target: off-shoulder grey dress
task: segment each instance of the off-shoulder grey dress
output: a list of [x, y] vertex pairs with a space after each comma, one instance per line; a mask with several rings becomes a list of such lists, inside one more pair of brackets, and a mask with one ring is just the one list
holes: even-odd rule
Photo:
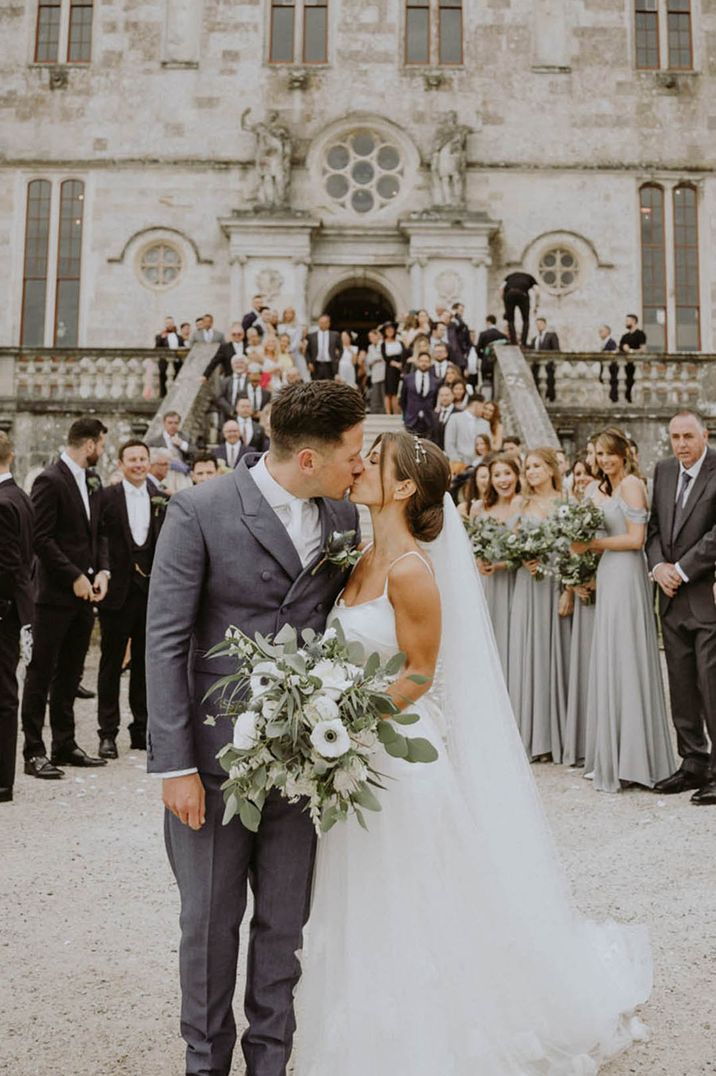
[[596, 608], [594, 603], [586, 605], [575, 595], [569, 662], [568, 697], [564, 742], [563, 761], [565, 765], [576, 766], [583, 764], [586, 752], [586, 735], [589, 675]]
[[[632, 782], [649, 787], [674, 772], [676, 766], [668, 729], [666, 705], [657, 642], [653, 597], [643, 551], [604, 551], [597, 572], [597, 598], [588, 687], [586, 769], [594, 772], [594, 788], [608, 792], [620, 791], [620, 782]], [[613, 536], [627, 533], [627, 520], [645, 524], [649, 515], [646, 510], [629, 508], [617, 494], [603, 505], [607, 535]]]
[[[502, 569], [489, 576], [480, 576], [491, 620], [502, 667], [506, 679], [508, 675], [508, 666], [510, 619], [516, 572], [512, 569]], [[518, 518], [518, 513], [507, 520], [505, 525], [510, 528], [514, 526]]]
[[528, 756], [531, 760], [550, 753], [555, 763], [562, 761], [567, 705], [568, 669], [571, 629], [570, 618], [560, 618], [558, 612], [560, 585], [550, 576], [539, 582], [522, 566], [516, 573], [511, 607], [508, 642], [508, 687], [517, 723]]

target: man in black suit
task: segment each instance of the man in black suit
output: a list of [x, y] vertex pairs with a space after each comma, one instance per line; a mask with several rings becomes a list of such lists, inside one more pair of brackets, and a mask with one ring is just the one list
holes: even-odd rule
[[204, 381], [208, 379], [217, 367], [219, 367], [222, 378], [230, 377], [232, 372], [232, 359], [236, 356], [245, 357], [245, 346], [244, 342], [245, 334], [241, 324], [237, 322], [231, 326], [230, 339], [220, 344], [215, 354], [205, 368], [203, 374]]
[[522, 322], [521, 331], [521, 344], [524, 349], [527, 345], [529, 330], [530, 313], [532, 305], [537, 309], [539, 298], [539, 287], [537, 281], [531, 274], [521, 271], [511, 273], [506, 276], [501, 287], [501, 293], [504, 303], [504, 316], [508, 324], [510, 341], [513, 345], [517, 345], [517, 337], [515, 325], [515, 311], [520, 310]]
[[403, 421], [407, 431], [416, 435], [431, 438], [434, 432], [434, 413], [439, 385], [431, 370], [431, 355], [424, 351], [418, 354], [415, 364], [415, 372], [404, 376], [400, 399]]
[[445, 430], [449, 419], [456, 411], [452, 389], [447, 385], [443, 385], [438, 389], [436, 406], [434, 414], [434, 428], [432, 438], [439, 447], [444, 450], [445, 444]]
[[20, 654], [21, 633], [29, 645], [34, 608], [34, 596], [32, 580], [33, 552], [33, 510], [31, 500], [14, 481], [10, 470], [13, 459], [12, 446], [6, 433], [0, 431], [0, 802], [11, 802], [13, 797], [18, 724], [18, 694], [16, 670]]
[[506, 342], [509, 338], [497, 328], [497, 318], [491, 314], [486, 317], [486, 327], [478, 336], [476, 347], [478, 357], [481, 363], [481, 374], [483, 382], [493, 383], [494, 378], [494, 368], [495, 362], [493, 348], [495, 343], [499, 341]]
[[248, 367], [248, 383], [245, 388], [239, 399], [243, 397], [247, 398], [251, 404], [251, 411], [255, 420], [258, 420], [261, 410], [271, 402], [271, 392], [266, 389], [262, 389], [260, 384], [262, 372], [261, 368], [258, 364], [254, 363]]
[[[257, 294], [252, 297], [252, 309], [242, 317], [242, 327], [245, 333], [260, 320], [260, 312], [265, 304], [263, 295]], [[260, 336], [263, 335], [263, 326], [259, 324], [257, 330]]]
[[129, 440], [119, 449], [119, 466], [123, 475], [122, 482], [102, 490], [99, 526], [99, 542], [110, 573], [108, 591], [99, 611], [101, 630], [101, 652], [98, 682], [98, 716], [99, 756], [104, 759], [116, 759], [118, 755], [116, 741], [120, 726], [120, 681], [127, 645], [131, 640], [131, 660], [129, 684], [129, 703], [133, 719], [129, 729], [131, 749], [146, 750], [147, 709], [145, 671], [145, 627], [149, 582], [155, 547], [169, 499], [148, 486], [147, 479], [150, 462], [148, 445], [139, 440]]
[[196, 450], [186, 434], [180, 429], [181, 417], [177, 411], [172, 410], [165, 413], [163, 417], [163, 429], [161, 434], [147, 442], [150, 448], [157, 447], [166, 448], [171, 454], [170, 470], [188, 474], [191, 461]]
[[601, 344], [600, 349], [601, 351], [608, 352], [617, 351], [618, 347], [617, 343], [613, 337], [610, 325], [604, 324], [599, 327], [598, 332]]
[[[155, 348], [168, 349], [174, 352], [185, 347], [185, 343], [178, 329], [172, 316], [168, 316], [165, 320], [165, 328], [155, 336]], [[161, 357], [157, 362], [159, 377], [159, 390], [162, 398], [167, 394], [167, 375], [169, 360]], [[182, 364], [181, 360], [174, 358], [173, 363], [174, 378], [177, 376]]]
[[234, 355], [230, 361], [231, 369], [229, 376], [221, 379], [219, 391], [215, 397], [214, 402], [224, 420], [234, 416], [236, 412], [236, 403], [239, 397], [244, 394], [249, 383], [248, 374], [248, 362], [244, 356]]
[[337, 373], [342, 349], [339, 332], [330, 330], [330, 315], [324, 314], [319, 317], [317, 330], [307, 334], [305, 357], [311, 375], [314, 380], [333, 380]]
[[[71, 424], [65, 449], [58, 462], [49, 466], [35, 479], [31, 494], [35, 517], [34, 548], [38, 563], [37, 600], [33, 630], [33, 656], [27, 670], [22, 701], [25, 774], [44, 779], [56, 779], [64, 775], [58, 764], [86, 767], [104, 765], [104, 760], [92, 757], [78, 747], [75, 739], [74, 696], [79, 684], [93, 626], [92, 606], [104, 600], [109, 582], [108, 565], [102, 561], [98, 545], [101, 483], [97, 475], [87, 473], [103, 453], [106, 428], [98, 419], [82, 418]], [[47, 757], [43, 741], [43, 727], [48, 694], [52, 735], [51, 762]]]
[[448, 343], [450, 348], [457, 355], [457, 363], [463, 371], [466, 366], [468, 354], [472, 345], [469, 328], [464, 319], [464, 304], [455, 301], [451, 308], [448, 326]]
[[[530, 344], [531, 349], [540, 352], [547, 351], [560, 352], [559, 339], [556, 332], [547, 330], [547, 320], [543, 317], [538, 317], [536, 321], [537, 332]], [[548, 401], [554, 401], [556, 397], [555, 378], [555, 366], [554, 362], [547, 362], [545, 366], [546, 379], [545, 396]], [[541, 370], [538, 363], [532, 363], [532, 370], [535, 383], [540, 387]]]
[[708, 434], [700, 418], [694, 412], [682, 411], [673, 417], [668, 428], [674, 458], [659, 462], [655, 468], [652, 507], [647, 534], [646, 551], [652, 577], [660, 588], [659, 601], [670, 692], [672, 717], [677, 733], [678, 752], [683, 760], [679, 771], [654, 785], [659, 795], [695, 790], [691, 801], [700, 805], [716, 805], [716, 607], [712, 590], [716, 550], [716, 454], [708, 448]]

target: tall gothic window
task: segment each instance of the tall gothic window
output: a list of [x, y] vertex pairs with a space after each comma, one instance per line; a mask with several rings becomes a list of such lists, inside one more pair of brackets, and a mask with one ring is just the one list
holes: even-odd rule
[[691, 0], [635, 0], [635, 33], [636, 65], [638, 69], [647, 70], [667, 69], [672, 70], [693, 70], [692, 19]]
[[55, 330], [55, 344], [62, 346], [76, 346], [78, 339], [81, 251], [83, 222], [84, 184], [77, 180], [66, 180], [61, 184], [56, 291]]
[[673, 193], [674, 271], [676, 351], [695, 351], [700, 349], [700, 311], [697, 191], [689, 185], [677, 185]]
[[35, 63], [89, 63], [91, 58], [93, 6], [92, 0], [39, 0], [37, 11], [35, 51]]
[[666, 259], [664, 216], [664, 191], [660, 186], [648, 184], [640, 189], [643, 320], [650, 350], [667, 351], [667, 314]]
[[269, 39], [269, 61], [273, 63], [287, 63], [302, 62], [306, 64], [319, 64], [328, 62], [328, 0], [271, 0], [271, 21]]
[[45, 334], [45, 315], [46, 311], [51, 194], [51, 185], [49, 181], [40, 179], [29, 182], [27, 193], [22, 306], [20, 344], [28, 346], [43, 346]]
[[421, 64], [458, 65], [463, 62], [463, 0], [406, 0], [405, 13], [405, 64]]

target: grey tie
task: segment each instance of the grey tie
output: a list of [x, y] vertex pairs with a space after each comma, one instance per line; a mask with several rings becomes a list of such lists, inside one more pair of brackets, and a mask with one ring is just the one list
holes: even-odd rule
[[677, 496], [672, 532], [672, 540], [679, 530], [685, 512], [685, 501], [686, 495], [693, 477], [693, 476], [684, 470], [681, 474]]

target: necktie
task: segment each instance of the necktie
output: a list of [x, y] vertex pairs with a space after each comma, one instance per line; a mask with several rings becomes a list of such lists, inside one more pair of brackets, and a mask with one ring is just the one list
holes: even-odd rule
[[686, 471], [682, 471], [679, 484], [673, 522], [672, 535], [672, 540], [678, 531], [685, 511], [685, 497], [693, 476]]
[[229, 467], [233, 468], [235, 461], [235, 445], [232, 444], [227, 446], [227, 462]]
[[421, 373], [420, 395], [424, 397], [426, 394], [426, 375]]
[[246, 445], [248, 444], [248, 422], [244, 419], [241, 424], [241, 435], [243, 443]]
[[235, 375], [233, 378], [232, 389], [232, 405], [235, 405], [239, 389], [239, 381], [238, 376]]
[[441, 411], [440, 418], [440, 422], [444, 425], [447, 419], [447, 409], [442, 408]]

